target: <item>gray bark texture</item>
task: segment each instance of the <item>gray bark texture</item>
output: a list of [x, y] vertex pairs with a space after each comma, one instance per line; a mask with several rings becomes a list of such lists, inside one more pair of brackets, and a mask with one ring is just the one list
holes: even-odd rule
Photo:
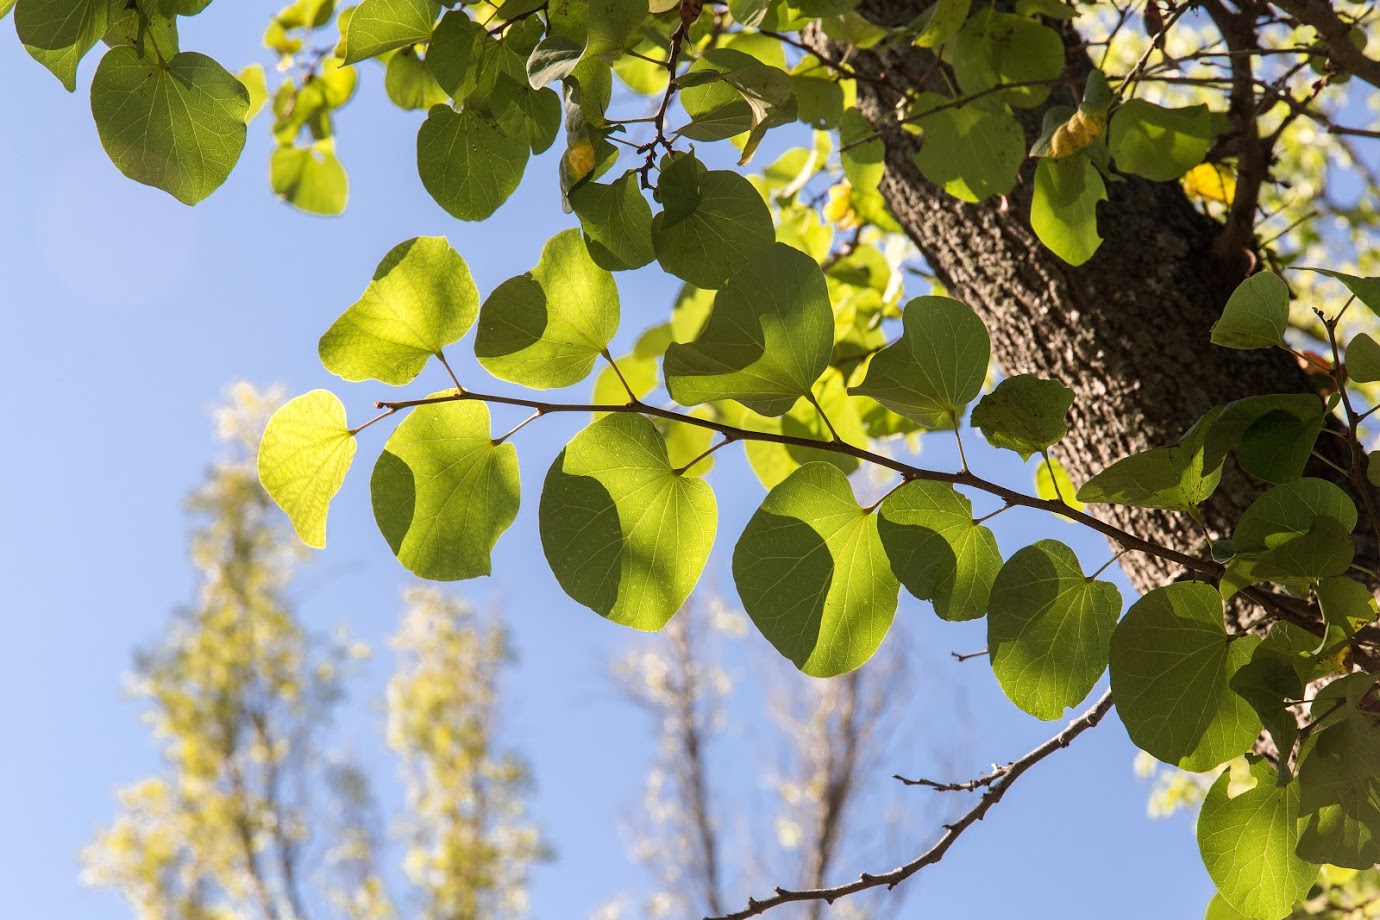
[[[1010, 196], [968, 205], [923, 178], [912, 159], [920, 141], [897, 126], [893, 110], [900, 93], [915, 90], [933, 69], [933, 57], [915, 48], [879, 55], [835, 44], [815, 33], [809, 43], [835, 60], [846, 54], [848, 65], [860, 74], [858, 108], [882, 132], [886, 153], [882, 190], [891, 211], [949, 291], [980, 313], [991, 332], [994, 358], [1004, 374], [1030, 373], [1064, 382], [1078, 394], [1069, 418], [1069, 434], [1053, 453], [1080, 484], [1121, 457], [1153, 447], [1174, 444], [1195, 420], [1212, 407], [1252, 394], [1316, 392], [1292, 356], [1281, 350], [1237, 351], [1211, 345], [1209, 330], [1254, 258], [1243, 251], [1227, 261], [1212, 255], [1221, 225], [1197, 209], [1177, 183], [1157, 183], [1134, 177], [1107, 185], [1109, 200], [1098, 205], [1099, 231], [1105, 239], [1095, 256], [1081, 267], [1070, 266], [1043, 246], [1029, 224], [1035, 160], [1028, 160]], [[1102, 504], [1089, 511], [1144, 538], [1187, 551], [1205, 552], [1203, 532], [1186, 515]], [[1202, 510], [1214, 537], [1229, 533], [1241, 513], [1264, 488], [1229, 462], [1220, 487]], [[1135, 552], [1122, 558], [1123, 568], [1141, 592], [1183, 576], [1181, 568]], [[1089, 63], [1071, 29], [1068, 33], [1070, 87], [1056, 87], [1050, 103], [1076, 104]], [[1357, 532], [1357, 561], [1372, 568], [1377, 549], [1365, 521]], [[904, 4], [873, 4], [862, 11], [878, 22], [905, 21]], [[1344, 465], [1339, 440], [1325, 434], [1319, 446]], [[1040, 111], [1024, 114], [1028, 141], [1037, 135]], [[1307, 473], [1341, 480], [1321, 464]]]

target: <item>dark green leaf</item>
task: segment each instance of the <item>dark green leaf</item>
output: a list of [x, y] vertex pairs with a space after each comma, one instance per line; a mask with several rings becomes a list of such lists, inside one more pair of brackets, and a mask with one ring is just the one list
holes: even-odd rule
[[1058, 442], [1067, 432], [1065, 417], [1074, 400], [1074, 392], [1059, 382], [1027, 374], [1006, 378], [974, 407], [970, 423], [982, 431], [987, 441], [995, 447], [1016, 451], [1025, 460]]
[[459, 114], [448, 106], [440, 105], [431, 109], [419, 132], [417, 146], [418, 170], [424, 186], [440, 206], [457, 219], [475, 221], [487, 219], [504, 203], [520, 183], [529, 153], [529, 143], [502, 131], [494, 121], [469, 108]]
[[663, 170], [659, 190], [663, 211], [655, 216], [652, 225], [652, 240], [658, 261], [665, 270], [701, 288], [717, 289], [775, 241], [775, 230], [767, 205], [743, 176], [728, 170], [705, 171], [687, 184], [675, 180], [675, 173], [683, 175], [702, 169], [690, 153], [679, 157]]
[[1222, 316], [1213, 326], [1211, 340], [1214, 344], [1237, 349], [1254, 349], [1282, 345], [1284, 333], [1288, 325], [1289, 290], [1285, 282], [1272, 272], [1262, 271], [1248, 278], [1235, 289], [1224, 309]]
[[69, 92], [74, 91], [77, 68], [81, 60], [103, 36], [107, 30], [109, 0], [24, 0], [15, 13], [15, 27], [20, 39], [28, 53], [57, 77]]
[[211, 194], [228, 177], [244, 146], [249, 98], [246, 88], [231, 74], [208, 56], [192, 52], [177, 53], [164, 66], [153, 59], [143, 59], [132, 46], [117, 46], [106, 53], [96, 70], [91, 89], [91, 107], [101, 142], [118, 169], [133, 180], [163, 189], [185, 204], [195, 204]]
[[442, 7], [437, 0], [362, 0], [352, 14], [345, 36], [345, 64], [351, 64], [405, 46], [427, 41]]
[[570, 191], [569, 201], [580, 221], [591, 256], [600, 267], [610, 271], [630, 270], [647, 264], [655, 258], [651, 237], [652, 212], [641, 192], [636, 170], [629, 170], [608, 186], [590, 181]]

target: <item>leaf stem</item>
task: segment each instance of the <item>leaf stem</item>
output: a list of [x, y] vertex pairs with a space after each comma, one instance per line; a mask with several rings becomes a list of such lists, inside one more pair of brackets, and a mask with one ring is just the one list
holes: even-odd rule
[[531, 422], [541, 417], [546, 413], [541, 409], [537, 409], [532, 414], [525, 418], [504, 434], [497, 438], [491, 439], [491, 444], [496, 447], [502, 444]]
[[608, 363], [614, 372], [623, 387], [629, 398], [629, 405], [637, 405], [639, 400], [618, 366], [606, 348], [601, 351], [601, 355]]
[[702, 452], [689, 462], [680, 467], [672, 471], [678, 476], [682, 476], [701, 461], [723, 447], [737, 440], [736, 436], [724, 433], [723, 440], [718, 443], [711, 446]]
[[456, 390], [461, 392], [465, 391], [446, 358], [442, 350], [438, 349], [436, 356], [448, 374]]
[[1123, 556], [1132, 551], [1129, 547], [1118, 552], [1095, 572], [1088, 576], [1086, 580], [1090, 581], [1094, 580], [1104, 572], [1108, 568], [1118, 561]]

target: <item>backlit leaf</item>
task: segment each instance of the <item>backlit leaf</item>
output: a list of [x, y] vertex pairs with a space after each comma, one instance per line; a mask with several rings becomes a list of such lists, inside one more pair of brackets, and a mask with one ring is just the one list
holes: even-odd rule
[[667, 351], [664, 369], [671, 397], [684, 406], [730, 397], [763, 415], [782, 415], [801, 397], [810, 394], [812, 384], [827, 368], [832, 344], [833, 316], [823, 274], [815, 260], [779, 242], [763, 252], [731, 279], [717, 295], [709, 321], [692, 344], [672, 344]]
[[548, 239], [536, 268], [506, 281], [490, 294], [480, 309], [475, 351], [483, 367], [497, 378], [539, 389], [567, 386], [585, 378], [617, 330], [620, 315], [618, 291], [612, 275], [594, 263], [577, 229], [567, 229]]
[[909, 482], [890, 494], [880, 506], [878, 530], [893, 571], [908, 591], [920, 599], [932, 601], [936, 614], [945, 620], [958, 621], [979, 618], [988, 612], [990, 590], [1002, 563], [996, 540], [990, 530], [974, 521], [970, 501], [948, 484], [918, 480]]
[[414, 379], [432, 357], [462, 337], [474, 322], [478, 307], [478, 293], [466, 264], [443, 237], [418, 237], [395, 246], [380, 263], [363, 295], [334, 322], [319, 341], [319, 355], [325, 368], [347, 380], [375, 379], [398, 386]]
[[972, 411], [971, 424], [980, 430], [992, 446], [1016, 451], [1025, 460], [1055, 444], [1067, 433], [1065, 418], [1074, 400], [1074, 392], [1057, 381], [1025, 374], [1003, 379], [993, 391], [982, 398]]
[[1061, 159], [1041, 158], [1037, 166], [1031, 213], [1031, 225], [1042, 242], [1053, 252], [1071, 265], [1081, 265], [1089, 260], [1100, 247], [1102, 239], [1097, 230], [1096, 204], [1107, 199], [1104, 181], [1088, 156], [1080, 154]]
[[15, 27], [21, 41], [28, 53], [57, 77], [69, 92], [74, 91], [77, 68], [81, 60], [106, 32], [109, 0], [24, 0], [15, 13]]
[[849, 389], [851, 393], [870, 397], [895, 412], [930, 428], [956, 423], [968, 403], [978, 395], [986, 376], [990, 355], [990, 341], [984, 324], [970, 308], [948, 297], [924, 296], [911, 300], [903, 310], [904, 331], [901, 339], [874, 356], [862, 383]]
[[1228, 637], [1224, 627], [1221, 596], [1208, 585], [1198, 582], [1180, 582], [1157, 588], [1135, 603], [1113, 633], [1110, 651], [1111, 682], [1117, 710], [1134, 744], [1163, 761], [1189, 771], [1206, 771], [1240, 754], [1250, 746], [1261, 729], [1260, 718], [1246, 701], [1230, 689], [1231, 677], [1248, 662], [1259, 639], [1253, 636]]
[[1263, 271], [1249, 277], [1238, 286], [1230, 297], [1221, 317], [1213, 326], [1211, 340], [1213, 344], [1236, 349], [1253, 349], [1283, 345], [1283, 336], [1288, 324], [1289, 291], [1286, 283], [1271, 271]]
[[877, 530], [877, 517], [859, 506], [843, 473], [831, 465], [813, 462], [798, 469], [771, 491], [749, 522], [733, 553], [733, 574], [744, 608], [762, 634], [803, 672], [816, 677], [836, 676], [861, 666], [876, 651], [889, 628], [896, 609], [899, 584], [892, 573]]
[[657, 259], [665, 270], [701, 288], [717, 289], [775, 240], [775, 230], [767, 205], [742, 175], [728, 170], [706, 170], [692, 185], [668, 181], [673, 171], [696, 170], [700, 168], [692, 155], [682, 155], [663, 171], [660, 198], [664, 210], [653, 218], [652, 239]]
[[420, 577], [435, 580], [468, 579], [491, 573], [491, 548], [516, 517], [520, 495], [517, 457], [513, 444], [492, 444], [489, 407], [477, 401], [447, 401], [418, 407], [394, 430], [374, 468], [370, 485], [376, 524], [403, 566]]
[[1203, 161], [1211, 138], [1212, 116], [1206, 105], [1197, 105], [1184, 108], [1166, 108], [1141, 99], [1131, 99], [1122, 104], [1112, 116], [1109, 127], [1108, 144], [1118, 169], [1157, 181], [1171, 181], [1179, 178]]
[[530, 148], [526, 139], [507, 134], [495, 122], [469, 107], [457, 114], [450, 106], [439, 105], [432, 108], [418, 133], [417, 148], [418, 170], [424, 186], [438, 204], [454, 217], [469, 221], [484, 220], [493, 214], [516, 189], [522, 178]]
[[659, 630], [685, 602], [704, 568], [714, 539], [717, 515], [712, 489], [703, 480], [675, 473], [661, 433], [644, 416], [622, 413], [603, 417], [578, 434], [557, 457], [545, 479], [540, 510], [541, 537], [546, 557], [562, 587], [571, 597], [614, 622], [644, 630]]
[[307, 545], [319, 548], [325, 547], [326, 521], [330, 501], [342, 484], [356, 450], [355, 437], [347, 426], [344, 406], [332, 392], [318, 389], [293, 399], [276, 411], [267, 424], [259, 449], [257, 464], [260, 480], [267, 492], [289, 517], [298, 535]]
[[430, 37], [434, 23], [440, 14], [441, 4], [435, 0], [362, 0], [352, 14], [345, 35], [345, 63], [349, 64], [409, 45], [424, 42]]
[[992, 585], [988, 625], [988, 648], [994, 673], [1007, 696], [1022, 710], [1044, 720], [1056, 719], [1085, 698], [1107, 667], [1109, 643], [1121, 609], [1121, 595], [1112, 583], [1085, 578], [1075, 552], [1059, 541], [1043, 540], [1019, 550], [1002, 567]]

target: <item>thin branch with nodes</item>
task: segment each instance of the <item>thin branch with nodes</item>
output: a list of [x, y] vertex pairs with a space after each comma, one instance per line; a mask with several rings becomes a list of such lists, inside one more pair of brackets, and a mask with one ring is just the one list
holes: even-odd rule
[[984, 818], [989, 809], [999, 802], [1011, 786], [1030, 768], [1055, 752], [1069, 746], [1076, 737], [1098, 724], [1112, 707], [1112, 697], [1109, 689], [1090, 709], [1070, 722], [1065, 729], [1005, 768], [998, 768], [999, 774], [985, 781], [981, 777], [972, 788], [987, 787], [975, 806], [953, 823], [944, 825], [944, 833], [936, 843], [916, 859], [881, 874], [862, 873], [855, 881], [833, 887], [795, 890], [777, 887], [773, 896], [763, 899], [750, 898], [744, 910], [706, 920], [745, 920], [787, 903], [810, 901], [822, 901], [831, 904], [840, 898], [863, 891], [883, 887], [892, 889], [926, 866], [939, 862], [958, 838], [971, 826]]
[[[829, 451], [851, 457], [901, 474], [904, 480], [928, 480], [979, 490], [1003, 500], [1008, 505], [1018, 505], [1060, 515], [1097, 531], [1126, 550], [1137, 550], [1212, 579], [1221, 576], [1225, 566], [1211, 559], [1182, 552], [1142, 538], [1059, 501], [1030, 496], [965, 470], [954, 472], [926, 469], [840, 440], [826, 441], [781, 433], [755, 431], [663, 407], [637, 402], [628, 404], [552, 403], [528, 398], [481, 393], [461, 388], [454, 392], [411, 400], [375, 402], [382, 414], [354, 430], [360, 430], [399, 411], [446, 402], [473, 400], [494, 404], [524, 407], [543, 415], [559, 413], [637, 413], [716, 431], [732, 440], [759, 441]], [[1315, 611], [1307, 604], [1255, 586], [1239, 592], [1277, 617], [1319, 636], [1326, 630]]]

